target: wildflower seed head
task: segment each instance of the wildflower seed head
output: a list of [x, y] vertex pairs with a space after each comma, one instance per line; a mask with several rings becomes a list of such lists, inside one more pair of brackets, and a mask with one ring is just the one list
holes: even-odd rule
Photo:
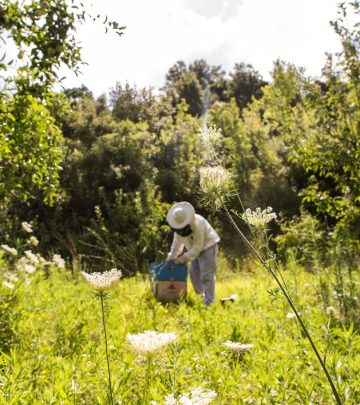
[[206, 164], [214, 161], [215, 160], [219, 161], [220, 160], [218, 156], [217, 150], [221, 143], [222, 139], [221, 129], [216, 129], [215, 125], [214, 127], [209, 127], [205, 124], [200, 131], [199, 136], [201, 141], [203, 158]]
[[273, 208], [269, 207], [263, 210], [259, 209], [261, 208], [256, 208], [256, 210], [252, 211], [248, 209], [241, 215], [242, 219], [249, 225], [253, 227], [258, 229], [262, 229], [266, 228], [266, 225], [272, 220], [277, 218], [276, 212], [275, 214], [272, 209]]
[[31, 224], [30, 224], [27, 222], [22, 222], [22, 224], [21, 225], [23, 230], [29, 233], [32, 233], [33, 231]]
[[205, 166], [200, 168], [200, 187], [202, 191], [203, 195], [204, 202], [209, 205], [215, 210], [219, 210], [225, 201], [225, 198], [231, 194], [231, 189], [233, 184], [232, 180], [231, 175], [226, 169], [219, 165], [220, 166]]
[[244, 352], [252, 348], [253, 346], [253, 344], [245, 344], [238, 342], [227, 341], [223, 343], [225, 344], [224, 345], [230, 349], [236, 352]]
[[121, 275], [121, 271], [115, 268], [108, 271], [102, 273], [96, 272], [90, 274], [82, 271], [81, 273], [89, 285], [94, 291], [101, 292], [106, 292], [120, 279]]
[[12, 248], [6, 244], [2, 244], [1, 247], [4, 250], [8, 253], [14, 256], [16, 256], [18, 253], [16, 249], [14, 248]]
[[154, 331], [146, 331], [139, 334], [128, 334], [127, 340], [131, 345], [136, 352], [141, 355], [150, 355], [158, 352], [162, 350], [163, 348], [176, 339], [176, 335], [173, 333], [161, 333]]
[[214, 148], [220, 141], [222, 137], [221, 129], [217, 129], [215, 126], [211, 127], [206, 126], [205, 124], [200, 131], [199, 135], [201, 140], [203, 144], [206, 148]]

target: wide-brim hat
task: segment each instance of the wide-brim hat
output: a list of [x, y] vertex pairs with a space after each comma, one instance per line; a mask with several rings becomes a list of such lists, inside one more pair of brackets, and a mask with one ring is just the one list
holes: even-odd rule
[[171, 228], [177, 229], [181, 229], [190, 224], [195, 214], [195, 210], [191, 204], [187, 202], [180, 202], [173, 205], [168, 211], [166, 219]]

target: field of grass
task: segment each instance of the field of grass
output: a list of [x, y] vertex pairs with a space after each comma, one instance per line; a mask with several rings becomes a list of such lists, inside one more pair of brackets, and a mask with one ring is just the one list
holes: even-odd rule
[[[146, 404], [153, 400], [162, 405], [166, 396], [173, 394], [177, 397], [199, 387], [217, 392], [213, 404], [334, 404], [331, 389], [319, 364], [288, 305], [277, 292], [270, 276], [263, 269], [254, 267], [253, 271], [232, 269], [222, 260], [217, 281], [217, 298], [237, 294], [237, 301], [223, 305], [218, 301], [212, 307], [203, 307], [188, 281], [189, 292], [187, 299], [179, 303], [166, 305], [156, 302], [149, 291], [149, 284], [146, 278], [138, 277], [119, 281], [105, 307], [110, 364], [114, 402], [121, 404]], [[108, 374], [102, 323], [101, 302], [93, 298], [81, 275], [55, 269], [47, 278], [42, 272], [32, 274], [29, 283], [19, 281], [13, 290], [2, 285], [0, 292], [2, 296], [0, 337], [6, 350], [0, 357], [0, 404], [109, 404]], [[326, 311], [319, 299], [316, 276], [299, 268], [283, 271], [289, 289], [324, 359], [344, 404], [360, 404], [360, 336], [353, 327], [343, 327], [337, 320], [338, 308]], [[126, 338], [128, 334], [140, 333], [148, 330], [176, 334], [176, 340], [158, 354], [145, 359], [135, 353]], [[240, 342], [254, 346], [241, 353], [234, 352], [223, 344], [227, 341]]]

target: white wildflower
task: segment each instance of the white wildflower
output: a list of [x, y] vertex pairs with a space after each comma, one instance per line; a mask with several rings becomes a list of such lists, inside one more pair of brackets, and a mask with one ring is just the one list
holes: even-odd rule
[[39, 264], [39, 260], [37, 256], [30, 250], [26, 250], [24, 253], [26, 257], [31, 263], [35, 264]]
[[238, 342], [227, 341], [223, 343], [225, 346], [237, 352], [243, 352], [248, 350], [252, 348], [253, 346], [253, 344], [245, 344]]
[[209, 390], [205, 390], [201, 388], [196, 388], [188, 394], [184, 394], [178, 399], [178, 403], [182, 405], [206, 405], [211, 403], [213, 399], [217, 396], [216, 392]]
[[[206, 405], [211, 403], [213, 399], [217, 396], [216, 392], [210, 390], [206, 390], [201, 388], [197, 388], [189, 393], [183, 394], [179, 398], [175, 398], [174, 394], [171, 394], [165, 397], [165, 405]], [[151, 401], [151, 405], [158, 405], [157, 401]]]
[[278, 392], [274, 389], [272, 389], [274, 388], [270, 389], [270, 395], [273, 397], [277, 397], [278, 396]]
[[134, 349], [138, 354], [146, 355], [161, 351], [164, 347], [176, 339], [176, 335], [172, 333], [161, 333], [154, 331], [146, 331], [143, 333], [133, 335], [128, 333], [127, 339]]
[[177, 405], [179, 404], [174, 395], [175, 394], [171, 394], [165, 397], [165, 405]]
[[5, 244], [3, 244], [2, 243], [1, 248], [4, 250], [8, 253], [9, 253], [14, 256], [16, 256], [18, 253], [16, 249], [15, 248], [11, 248], [11, 247]]
[[232, 181], [231, 174], [225, 169], [220, 165], [218, 166], [205, 166], [200, 168], [200, 187], [204, 195], [204, 199], [206, 203], [212, 206], [213, 208], [218, 209], [220, 208], [226, 196], [229, 195], [232, 187]]
[[22, 222], [22, 224], [21, 225], [23, 230], [29, 233], [32, 233], [33, 231], [31, 224], [30, 224], [27, 222]]
[[293, 312], [288, 312], [286, 315], [286, 316], [288, 319], [292, 319], [296, 318], [296, 314]]
[[62, 269], [65, 268], [65, 260], [58, 254], [54, 254], [52, 260], [53, 264], [55, 264], [58, 268]]
[[10, 273], [6, 273], [4, 274], [7, 279], [11, 281], [17, 281], [18, 279], [18, 277], [14, 274]]
[[115, 283], [120, 279], [121, 275], [121, 271], [114, 268], [109, 271], [101, 273], [95, 272], [90, 274], [85, 272], [81, 272], [81, 273], [92, 289], [99, 291], [103, 291], [107, 290], [112, 287], [114, 283]]
[[35, 272], [36, 271], [36, 267], [31, 263], [27, 257], [23, 256], [16, 262], [16, 269], [19, 271], [24, 272], [30, 274]]
[[29, 273], [27, 274], [31, 274], [35, 272], [36, 271], [36, 267], [33, 265], [29, 263], [25, 264], [23, 268], [24, 272]]
[[10, 289], [14, 289], [14, 284], [11, 283], [6, 281], [3, 281], [2, 284]]
[[241, 215], [242, 219], [248, 224], [254, 227], [255, 228], [263, 228], [272, 220], [277, 218], [276, 212], [275, 214], [272, 209], [273, 208], [269, 207], [263, 210], [257, 207], [255, 211], [254, 212], [249, 209], [247, 209], [244, 214]]
[[37, 246], [39, 243], [38, 239], [34, 236], [32, 236], [30, 237], [28, 242], [33, 246]]

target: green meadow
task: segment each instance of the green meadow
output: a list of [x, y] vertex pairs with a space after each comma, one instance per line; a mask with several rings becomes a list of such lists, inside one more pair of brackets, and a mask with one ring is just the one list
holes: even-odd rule
[[[213, 404], [334, 404], [330, 387], [321, 368], [288, 305], [278, 292], [270, 276], [262, 268], [251, 262], [246, 266], [231, 266], [221, 258], [217, 278], [217, 301], [212, 307], [205, 307], [194, 293], [189, 281], [187, 298], [180, 302], [165, 304], [156, 301], [150, 291], [149, 281], [146, 276], [120, 280], [112, 290], [109, 299], [105, 301], [105, 314], [114, 403], [122, 404], [165, 403], [164, 398], [172, 393], [176, 397], [200, 387], [217, 393]], [[13, 289], [2, 287], [1, 319], [2, 325], [0, 338], [9, 342], [7, 353], [1, 353], [0, 404], [109, 404], [107, 367], [100, 301], [95, 299], [81, 276], [66, 270], [54, 268], [46, 273], [41, 269], [26, 280], [18, 280]], [[357, 404], [360, 400], [360, 337], [351, 325], [347, 327], [340, 325], [335, 297], [331, 307], [324, 307], [319, 296], [319, 278], [293, 263], [281, 270], [289, 291], [324, 359], [344, 404]], [[133, 351], [126, 338], [128, 334], [141, 333], [148, 330], [175, 334], [177, 338], [160, 352], [149, 357], [140, 356]], [[243, 352], [233, 351], [223, 344], [228, 341], [254, 345]], [[237, 300], [220, 304], [219, 298], [237, 294]]]

